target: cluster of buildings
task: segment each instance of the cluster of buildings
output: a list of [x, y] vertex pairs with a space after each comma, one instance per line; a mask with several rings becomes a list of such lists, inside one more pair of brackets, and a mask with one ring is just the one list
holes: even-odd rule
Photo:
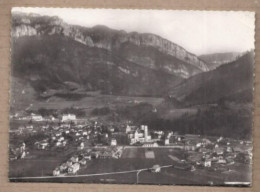
[[28, 153], [28, 151], [26, 149], [26, 145], [23, 141], [23, 143], [18, 146], [19, 147], [14, 148], [10, 146], [9, 156], [11, 161], [13, 161], [11, 160], [21, 159], [25, 158]]
[[252, 146], [250, 143], [246, 143], [233, 140], [231, 141], [227, 139], [221, 137], [216, 140], [210, 140], [206, 139], [200, 140], [203, 142], [197, 142], [195, 149], [191, 149], [191, 154], [186, 158], [197, 167], [202, 168], [200, 167], [210, 168], [216, 171], [221, 170], [228, 170], [228, 166], [237, 163], [250, 163], [252, 160]]
[[29, 114], [30, 115], [17, 113], [16, 114], [9, 117], [17, 120], [33, 121], [37, 122], [44, 121], [60, 121], [64, 122], [69, 121], [73, 121], [77, 120], [76, 115], [74, 114], [64, 114], [57, 118], [55, 118], [55, 117], [51, 115], [47, 117], [43, 117], [42, 115], [33, 113]]
[[[78, 172], [80, 168], [87, 165], [87, 161], [98, 158], [104, 159], [111, 158], [117, 159], [121, 157], [125, 146], [129, 145], [139, 147], [153, 148], [154, 147], [165, 147], [183, 150], [184, 157], [183, 158], [193, 165], [193, 169], [202, 167], [218, 169], [218, 165], [231, 165], [237, 162], [251, 162], [252, 158], [252, 144], [245, 141], [237, 141], [223, 138], [207, 137], [203, 137], [199, 135], [179, 135], [176, 133], [160, 130], [149, 131], [148, 126], [146, 125], [137, 126], [133, 125], [122, 125], [123, 128], [118, 131], [116, 126], [112, 125], [105, 125], [96, 121], [78, 121], [75, 114], [63, 114], [58, 122], [54, 117], [52, 122], [42, 123], [29, 123], [21, 126], [15, 131], [20, 134], [26, 131], [32, 133], [37, 133], [40, 129], [46, 136], [34, 142], [34, 147], [39, 150], [47, 150], [61, 148], [75, 148], [75, 153], [70, 159], [53, 170], [53, 175], [74, 174]], [[47, 120], [40, 115], [32, 114], [30, 116], [18, 117], [14, 117], [23, 120], [31, 120], [37, 122]], [[25, 145], [24, 143], [15, 150], [16, 158], [24, 158], [26, 155]], [[125, 137], [128, 143], [122, 143], [120, 137]]]
[[65, 162], [60, 165], [61, 166], [56, 167], [53, 171], [53, 175], [56, 176], [68, 174], [75, 174], [79, 171], [81, 166], [85, 166], [86, 168], [87, 159], [90, 160], [91, 160], [91, 157], [87, 156], [86, 155], [86, 159], [84, 155], [73, 155], [72, 157]]
[[110, 147], [106, 148], [88, 149], [83, 149], [77, 154], [75, 154], [65, 162], [60, 165], [53, 170], [53, 175], [56, 176], [68, 174], [76, 174], [80, 169], [81, 168], [86, 168], [88, 163], [86, 162], [93, 160], [100, 158], [100, 159], [104, 159], [113, 158], [117, 159], [121, 157], [123, 151], [123, 147]]
[[157, 147], [159, 146], [157, 142], [159, 140], [157, 139], [152, 139], [151, 135], [149, 134], [148, 127], [147, 125], [141, 125], [140, 128], [136, 126], [131, 126], [127, 125], [126, 128], [126, 133], [129, 140], [129, 144], [132, 145], [138, 144], [143, 146], [144, 147]]
[[123, 147], [121, 146], [117, 146], [119, 147], [114, 147], [104, 148], [104, 149], [99, 151], [99, 155], [98, 157], [102, 159], [114, 158], [117, 159], [121, 158], [121, 156], [123, 152]]

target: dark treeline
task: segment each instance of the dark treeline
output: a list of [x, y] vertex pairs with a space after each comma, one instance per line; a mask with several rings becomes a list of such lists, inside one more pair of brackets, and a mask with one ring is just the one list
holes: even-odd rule
[[183, 114], [180, 118], [174, 119], [166, 119], [160, 116], [160, 113], [155, 113], [151, 110], [153, 109], [152, 105], [146, 103], [142, 103], [135, 106], [127, 107], [118, 110], [118, 113], [122, 119], [123, 118], [132, 120], [136, 124], [147, 124], [150, 130], [160, 130], [177, 132], [180, 134], [196, 134], [214, 136], [220, 136], [243, 139], [249, 139], [251, 136], [251, 120], [252, 116], [250, 111], [242, 108], [235, 111], [231, 108], [225, 105], [219, 105], [216, 107], [209, 107], [201, 111], [200, 108], [196, 114], [191, 114], [187, 113]]

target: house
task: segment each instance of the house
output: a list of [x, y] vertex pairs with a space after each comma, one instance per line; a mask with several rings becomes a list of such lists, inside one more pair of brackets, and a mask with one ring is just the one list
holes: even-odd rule
[[222, 164], [226, 164], [227, 163], [226, 159], [218, 159], [217, 163]]
[[20, 151], [25, 151], [26, 146], [27, 145], [23, 142], [20, 147]]
[[202, 153], [207, 153], [211, 151], [210, 149], [203, 147], [201, 147], [201, 149], [200, 147], [198, 151]]
[[33, 129], [33, 125], [28, 125], [27, 124], [26, 129]]
[[98, 158], [100, 154], [101, 153], [97, 151], [93, 151], [91, 154], [91, 158]]
[[116, 130], [112, 127], [110, 127], [109, 130], [110, 132], [114, 132]]
[[202, 142], [201, 144], [200, 142], [196, 144], [196, 148], [200, 148], [202, 146]]
[[217, 140], [218, 143], [223, 140], [223, 137], [219, 137]]
[[73, 165], [71, 164], [73, 164], [71, 160], [68, 160], [66, 163], [68, 167], [71, 166]]
[[214, 151], [217, 155], [222, 155], [224, 153], [224, 149], [221, 147], [217, 147], [219, 148], [215, 148]]
[[164, 132], [160, 130], [161, 131], [154, 131], [154, 134], [161, 135], [165, 134], [164, 133]]
[[70, 160], [74, 163], [78, 162], [79, 160], [78, 156], [77, 155], [73, 155], [75, 156], [72, 156]]
[[63, 133], [59, 132], [57, 134], [56, 132], [56, 137], [62, 136], [60, 135]]
[[25, 150], [24, 152], [23, 150], [20, 157], [21, 159], [25, 158], [26, 154]]
[[164, 142], [165, 145], [169, 145], [169, 138], [166, 138]]
[[49, 127], [49, 125], [44, 125], [43, 124], [42, 129], [48, 129]]
[[232, 159], [231, 158], [227, 158], [226, 161], [229, 165], [231, 165], [235, 163], [236, 162]]
[[157, 142], [146, 142], [141, 146], [144, 147], [158, 147], [159, 146]]
[[83, 150], [84, 148], [84, 142], [81, 142], [77, 149], [79, 150]]
[[64, 137], [61, 137], [57, 140], [61, 142], [62, 141], [64, 141]]
[[112, 146], [116, 146], [117, 144], [117, 140], [116, 139], [112, 139], [110, 145]]
[[89, 132], [85, 131], [81, 134], [85, 136], [86, 135], [88, 135], [88, 133]]
[[126, 134], [127, 134], [132, 131], [132, 127], [128, 125], [126, 127]]
[[233, 152], [233, 148], [229, 146], [227, 146], [226, 151], [229, 152]]
[[168, 132], [167, 137], [168, 138], [170, 139], [173, 135], [173, 132]]
[[86, 159], [82, 158], [84, 159], [82, 159], [78, 162], [82, 165], [86, 165], [86, 161], [87, 163]]
[[84, 158], [87, 160], [91, 160], [91, 155], [89, 154], [84, 154]]
[[60, 175], [60, 171], [57, 167], [53, 172], [53, 176], [59, 176]]
[[78, 163], [76, 163], [72, 165], [68, 168], [68, 173], [72, 173], [75, 174], [80, 168], [80, 164]]
[[84, 138], [82, 136], [77, 139], [80, 141], [84, 139]]
[[211, 160], [207, 159], [204, 161], [204, 167], [211, 167]]
[[99, 155], [99, 158], [105, 159], [112, 158], [113, 155], [111, 151], [105, 151]]
[[128, 132], [128, 137], [130, 140], [130, 144], [133, 144], [139, 142], [141, 143], [146, 142], [151, 140], [151, 135], [148, 134], [148, 126], [146, 125], [141, 125], [141, 128], [139, 129], [133, 130], [135, 131], [131, 130], [133, 131]]
[[46, 149], [49, 145], [50, 144], [46, 141], [42, 141], [40, 142], [36, 142], [35, 145], [36, 145], [38, 149]]
[[65, 114], [62, 116], [62, 120], [61, 121], [63, 122], [68, 121], [72, 121], [76, 120], [76, 115], [72, 114]]
[[57, 119], [55, 117], [51, 115], [50, 117], [49, 115], [49, 118], [50, 120], [55, 121]]
[[161, 171], [161, 167], [158, 165], [154, 165], [152, 168], [152, 172], [157, 173]]
[[57, 141], [56, 144], [56, 146], [61, 146], [63, 144], [59, 141]]
[[66, 146], [67, 142], [65, 139], [62, 143], [63, 146]]
[[68, 167], [66, 163], [62, 163], [64, 164], [60, 165], [60, 168], [59, 166], [60, 171], [65, 171]]
[[194, 151], [196, 148], [196, 146], [191, 144], [190, 145], [186, 145], [185, 144], [184, 149], [190, 151]]
[[43, 117], [41, 115], [37, 115], [33, 113], [31, 115], [31, 119], [34, 121], [43, 121]]
[[202, 143], [203, 146], [206, 146], [212, 143], [211, 142], [209, 139], [203, 138], [201, 143]]

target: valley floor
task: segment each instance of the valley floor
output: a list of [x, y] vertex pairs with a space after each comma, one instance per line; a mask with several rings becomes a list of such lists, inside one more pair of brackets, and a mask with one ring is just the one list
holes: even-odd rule
[[[56, 177], [52, 176], [52, 172], [54, 168], [65, 160], [70, 152], [51, 153], [44, 151], [42, 154], [36, 151], [31, 153], [31, 157], [10, 162], [10, 174], [9, 172], [10, 181], [23, 182], [65, 182], [88, 183], [109, 183], [132, 184], [155, 184], [178, 185], [223, 185], [227, 182], [241, 182], [242, 185], [250, 183], [251, 171], [251, 164], [245, 164], [237, 163], [233, 165], [225, 166], [226, 169], [228, 167], [227, 171], [214, 171], [210, 169], [203, 168], [192, 171], [181, 168], [176, 160], [180, 160], [183, 156], [182, 151], [170, 148], [155, 148], [151, 149], [135, 147], [125, 148], [121, 158], [117, 159], [97, 159], [88, 162], [86, 166], [81, 168], [79, 172], [75, 175]], [[157, 173], [152, 172], [148, 169], [152, 168], [156, 164], [162, 166], [161, 171]], [[154, 154], [152, 157], [146, 155], [149, 150]], [[138, 175], [138, 182], [137, 179], [137, 173]]]

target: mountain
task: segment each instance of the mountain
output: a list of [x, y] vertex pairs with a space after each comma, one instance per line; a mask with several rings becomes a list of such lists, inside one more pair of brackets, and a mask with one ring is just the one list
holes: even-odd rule
[[235, 60], [240, 56], [242, 55], [242, 53], [236, 52], [228, 52], [224, 53], [219, 53], [207, 54], [199, 56], [200, 59], [205, 61], [207, 64], [209, 69], [211, 70], [216, 68], [220, 66], [221, 65], [229, 63]]
[[126, 60], [151, 69], [163, 71], [170, 74], [176, 75], [182, 78], [187, 78], [191, 76], [208, 70], [207, 64], [193, 54], [190, 53], [183, 48], [157, 35], [146, 33], [142, 34], [135, 32], [127, 33], [122, 30], [116, 30], [103, 26], [98, 25], [90, 28], [80, 26], [70, 25], [64, 22], [60, 18], [56, 17], [41, 16], [35, 14], [13, 13], [12, 24], [12, 36], [14, 39], [25, 36], [48, 36], [57, 35], [67, 37], [88, 47], [104, 49], [110, 52], [114, 55], [118, 56]]
[[224, 99], [225, 100], [235, 101], [239, 103], [252, 102], [253, 92], [253, 76], [254, 54], [253, 52], [248, 52], [236, 60], [228, 64], [221, 66], [214, 70], [196, 75], [182, 82], [178, 85], [173, 88], [170, 94], [171, 97], [187, 105], [195, 105], [211, 103], [215, 103], [220, 101]]
[[162, 127], [167, 130], [173, 130], [183, 134], [189, 133], [195, 134], [228, 137], [238, 139], [252, 139], [252, 122], [253, 118], [252, 114], [253, 104], [253, 76], [254, 54], [253, 52], [247, 52], [236, 60], [208, 72], [201, 73], [183, 81], [176, 86], [173, 86], [168, 97], [157, 109], [159, 113], [158, 117], [146, 122], [151, 128]]
[[88, 47], [78, 42], [64, 36], [54, 35], [48, 36], [43, 35], [39, 36], [28, 36], [20, 37], [13, 41], [13, 55], [12, 59], [13, 67], [12, 73], [14, 77], [23, 79], [30, 83], [38, 93], [45, 93], [51, 90], [76, 91], [73, 89], [82, 89], [86, 91], [93, 91], [100, 90], [106, 94], [133, 95], [151, 95], [155, 96], [159, 94], [167, 94], [168, 86], [181, 81], [181, 77], [171, 74], [166, 73], [160, 70], [154, 70], [123, 59], [116, 56], [107, 50], [94, 47]]

